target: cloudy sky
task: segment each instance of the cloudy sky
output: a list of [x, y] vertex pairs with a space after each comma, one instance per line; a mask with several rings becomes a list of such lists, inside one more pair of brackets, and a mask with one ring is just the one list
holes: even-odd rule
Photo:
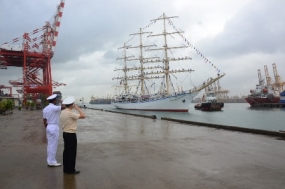
[[[156, 19], [164, 13], [168, 16], [180, 16], [172, 20], [176, 28], [184, 30], [183, 36], [217, 68], [227, 75], [219, 81], [222, 88], [230, 91], [229, 96], [240, 95], [246, 95], [253, 89], [258, 82], [257, 72], [259, 68], [264, 77], [264, 65], [267, 65], [270, 76], [274, 79], [272, 63], [276, 63], [279, 75], [285, 80], [285, 21], [285, 0], [160, 0], [80, 0], [66, 0], [54, 57], [52, 61], [52, 74], [53, 80], [67, 84], [67, 86], [55, 88], [62, 92], [63, 96], [74, 95], [78, 99], [83, 97], [87, 102], [92, 95], [100, 97], [112, 94], [118, 82], [111, 79], [119, 74], [113, 70], [122, 65], [122, 61], [115, 60], [123, 54], [118, 48], [130, 39], [129, 35], [150, 24], [152, 19]], [[26, 32], [42, 27], [46, 21], [50, 21], [60, 0], [20, 0], [16, 2], [9, 0], [0, 0], [0, 44], [10, 41]], [[205, 63], [197, 53], [190, 49], [189, 54], [192, 58], [188, 65], [192, 64], [196, 75], [185, 78], [179, 79], [182, 83], [183, 89], [192, 88], [189, 84], [197, 85], [216, 74], [216, 69], [209, 64]], [[8, 85], [8, 80], [15, 80], [22, 77], [20, 68], [10, 67], [6, 70], [0, 70], [0, 84]], [[156, 29], [153, 25], [151, 27], [146, 29]]]

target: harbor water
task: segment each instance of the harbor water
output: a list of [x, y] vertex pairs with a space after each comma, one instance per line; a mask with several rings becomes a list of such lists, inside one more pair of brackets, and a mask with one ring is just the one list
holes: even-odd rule
[[250, 105], [246, 103], [225, 103], [222, 111], [212, 112], [206, 112], [194, 109], [194, 103], [190, 104], [189, 112], [185, 113], [175, 112], [167, 112], [147, 111], [125, 110], [116, 109], [113, 105], [93, 105], [85, 103], [87, 107], [107, 110], [111, 110], [120, 112], [136, 114], [143, 115], [156, 115], [158, 119], [164, 117], [183, 120], [200, 122], [240, 127], [258, 129], [264, 130], [275, 131], [285, 130], [285, 108], [258, 107], [250, 107]]

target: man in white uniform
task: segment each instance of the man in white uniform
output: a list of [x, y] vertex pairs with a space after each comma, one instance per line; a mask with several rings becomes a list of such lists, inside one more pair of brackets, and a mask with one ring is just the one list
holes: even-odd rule
[[46, 99], [49, 101], [49, 105], [44, 108], [43, 111], [43, 119], [46, 130], [46, 135], [48, 144], [47, 145], [47, 162], [48, 166], [53, 167], [61, 166], [61, 163], [58, 163], [56, 159], [56, 155], [58, 143], [59, 131], [59, 119], [61, 111], [63, 108], [60, 106], [56, 106], [57, 102], [57, 96], [58, 95], [54, 94], [50, 96]]

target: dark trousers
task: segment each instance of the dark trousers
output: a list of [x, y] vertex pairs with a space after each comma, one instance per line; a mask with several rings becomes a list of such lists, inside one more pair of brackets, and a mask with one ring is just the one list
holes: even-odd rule
[[63, 171], [66, 173], [70, 172], [74, 172], [75, 170], [76, 159], [77, 145], [77, 140], [76, 133], [69, 133], [63, 132], [64, 145], [63, 158]]

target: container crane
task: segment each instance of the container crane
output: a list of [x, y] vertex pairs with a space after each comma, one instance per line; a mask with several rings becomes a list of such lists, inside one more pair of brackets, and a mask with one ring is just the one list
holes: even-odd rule
[[272, 86], [273, 84], [273, 82], [269, 74], [267, 67], [267, 65], [265, 65], [264, 68], [266, 78], [266, 82], [268, 86]]
[[285, 83], [282, 79], [278, 74], [276, 65], [275, 63], [271, 64], [273, 65], [273, 70], [274, 74], [275, 82], [273, 85], [279, 93], [279, 95], [282, 91], [283, 93], [283, 86], [285, 86]]
[[278, 90], [277, 92], [274, 88], [274, 83], [271, 78], [268, 71], [267, 67], [265, 64], [264, 69], [266, 78], [266, 82], [267, 86], [271, 88], [274, 92], [275, 95], [279, 95]]
[[224, 99], [228, 97], [227, 94], [230, 92], [227, 90], [222, 89], [222, 87], [220, 85], [219, 80], [206, 87], [205, 89], [205, 93], [208, 94], [210, 92], [214, 92], [215, 96], [216, 94], [217, 99]]
[[12, 86], [18, 88], [16, 90], [19, 94], [23, 94], [23, 90], [24, 92], [23, 88], [24, 84], [22, 80], [23, 79], [19, 79], [17, 80], [9, 80], [9, 84], [12, 85]]
[[229, 92], [229, 90], [225, 90], [221, 88], [223, 87], [220, 86], [219, 80], [217, 80], [217, 84], [218, 88], [217, 86], [218, 90], [216, 92], [217, 98], [220, 99], [218, 98], [223, 99], [228, 98], [228, 95], [227, 95]]
[[[17, 67], [22, 67], [23, 72], [22, 83], [15, 83], [14, 82], [15, 86], [22, 87], [23, 91], [23, 97], [25, 102], [28, 93], [40, 93], [48, 95], [52, 95], [52, 87], [64, 86], [65, 84], [53, 81], [51, 71], [51, 58], [53, 57], [57, 39], [62, 16], [63, 9], [65, 4], [65, 0], [61, 0], [53, 17], [54, 19], [52, 25], [48, 22], [42, 27], [34, 30], [29, 33], [24, 33], [22, 37], [16, 38], [9, 42], [7, 42], [0, 46], [0, 66], [2, 69], [10, 66]], [[22, 41], [21, 45], [17, 45], [15, 44], [20, 41]]]

